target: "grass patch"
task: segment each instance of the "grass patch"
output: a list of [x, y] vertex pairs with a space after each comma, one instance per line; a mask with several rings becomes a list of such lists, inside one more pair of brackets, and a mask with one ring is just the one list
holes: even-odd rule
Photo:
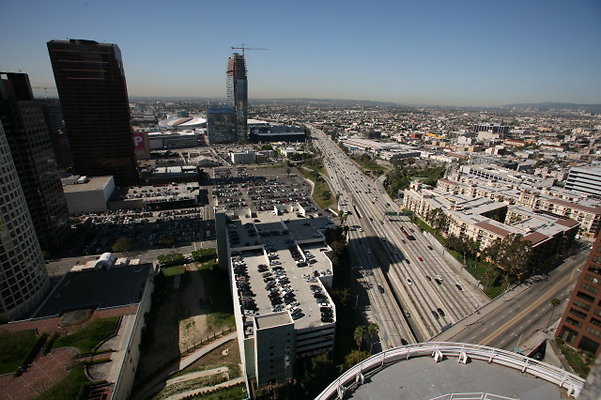
[[286, 164], [282, 163], [277, 163], [273, 164], [266, 164], [253, 166], [253, 167], [258, 169], [267, 168], [285, 168], [286, 166]]
[[413, 216], [412, 220], [422, 231], [426, 231], [433, 235], [440, 243], [444, 245], [445, 243], [444, 239], [437, 231], [422, 220], [419, 218], [415, 216]]
[[60, 337], [53, 343], [53, 348], [64, 347], [76, 347], [83, 353], [90, 352], [103, 340], [113, 333], [119, 324], [119, 317], [108, 317], [110, 318], [99, 319], [94, 321], [82, 329], [72, 334]]
[[198, 263], [197, 266], [198, 270], [211, 270], [218, 267], [218, 263], [214, 260], [213, 260], [206, 262], [202, 263]]
[[196, 250], [192, 252], [192, 256], [193, 260], [197, 262], [204, 263], [213, 260], [217, 257], [217, 252], [215, 248], [210, 248], [206, 249], [202, 249]]
[[300, 169], [300, 170], [304, 177], [312, 181], [314, 185], [312, 197], [321, 209], [328, 209], [331, 205], [335, 203], [335, 199], [332, 193], [328, 184], [318, 172], [317, 173], [318, 169], [308, 170], [304, 169]]
[[583, 378], [586, 378], [594, 361], [594, 357], [590, 357], [585, 354], [582, 354], [578, 351], [572, 348], [565, 344], [562, 339], [556, 339], [556, 343], [566, 360], [576, 373]]
[[36, 400], [54, 400], [77, 399], [82, 386], [89, 382], [84, 372], [83, 367], [74, 367], [66, 378], [50, 388], [37, 397]]
[[351, 158], [365, 170], [367, 170], [375, 172], [380, 175], [386, 172], [388, 169], [382, 166], [375, 161], [373, 160], [363, 159], [359, 157], [355, 156]]
[[161, 272], [165, 277], [169, 277], [184, 274], [185, 270], [185, 266], [175, 266], [171, 267], [161, 268]]
[[25, 358], [37, 342], [38, 338], [34, 330], [26, 330], [28, 331], [0, 333], [0, 374], [2, 374], [16, 371], [19, 367]]
[[244, 384], [240, 384], [213, 392], [209, 394], [204, 394], [190, 398], [194, 400], [198, 399], [207, 400], [236, 400], [243, 399], [247, 398], [247, 395]]
[[491, 286], [485, 289], [484, 292], [490, 299], [493, 299], [501, 294], [506, 290], [507, 286], [508, 285], [494, 285], [496, 286]]

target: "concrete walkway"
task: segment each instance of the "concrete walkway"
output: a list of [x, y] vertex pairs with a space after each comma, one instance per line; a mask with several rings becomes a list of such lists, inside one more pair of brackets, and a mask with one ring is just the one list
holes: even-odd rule
[[181, 400], [189, 396], [203, 394], [217, 389], [221, 389], [239, 384], [245, 381], [243, 377], [239, 377], [213, 386], [196, 389], [175, 394], [167, 398], [166, 400]]
[[201, 371], [192, 372], [187, 374], [178, 376], [174, 378], [167, 380], [166, 383], [167, 386], [186, 381], [191, 380], [198, 378], [212, 375], [216, 375], [222, 373], [227, 373], [230, 369], [227, 367], [220, 367], [212, 369]]
[[137, 393], [132, 396], [132, 400], [144, 400], [150, 398], [161, 390], [164, 386], [165, 382], [170, 375], [187, 367], [214, 349], [229, 341], [236, 339], [237, 335], [236, 331], [234, 331], [202, 347], [182, 358], [176, 362], [168, 366], [159, 373], [150, 381], [142, 387], [141, 387]]
[[187, 367], [209, 352], [229, 341], [237, 338], [237, 333], [238, 332], [234, 331], [226, 335], [191, 353], [180, 360], [178, 370], [181, 370]]

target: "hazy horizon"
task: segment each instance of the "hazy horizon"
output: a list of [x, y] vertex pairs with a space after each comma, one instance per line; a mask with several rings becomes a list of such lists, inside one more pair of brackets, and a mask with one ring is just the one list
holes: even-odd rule
[[45, 42], [55, 39], [81, 38], [116, 44], [120, 47], [130, 96], [225, 98], [225, 66], [232, 47], [242, 43], [271, 50], [246, 52], [250, 97], [254, 99], [299, 98], [392, 102], [403, 105], [424, 105], [488, 107], [510, 104], [549, 102], [588, 104], [601, 104], [600, 54], [597, 41], [601, 34], [601, 3], [594, 0], [574, 2], [532, 0], [527, 3], [513, 0], [499, 3], [468, 1], [453, 2], [433, 1], [417, 4], [382, 1], [368, 4], [354, 1], [321, 3], [309, 1], [301, 4], [269, 1], [260, 4], [180, 1], [176, 4], [148, 4], [142, 1], [120, 2], [110, 0], [100, 3], [60, 0], [53, 2], [24, 0], [0, 2], [0, 33], [7, 39], [0, 44], [0, 71], [27, 72], [34, 87], [51, 87], [55, 85]]

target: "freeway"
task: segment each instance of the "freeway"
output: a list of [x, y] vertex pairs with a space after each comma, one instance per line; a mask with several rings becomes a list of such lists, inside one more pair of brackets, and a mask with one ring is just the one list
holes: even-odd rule
[[481, 292], [455, 273], [438, 254], [433, 251], [428, 241], [407, 217], [388, 218], [385, 213], [398, 210], [393, 207], [393, 202], [379, 182], [368, 179], [343, 151], [320, 130], [313, 128], [316, 144], [322, 153], [331, 188], [339, 197], [339, 208], [351, 211], [346, 222], [351, 228], [349, 240], [355, 266], [370, 273], [361, 275], [361, 286], [368, 295], [363, 297], [369, 302], [372, 317], [381, 325], [382, 348], [398, 345], [404, 341], [411, 342], [427, 340], [449, 327], [483, 305], [487, 300]]
[[[546, 332], [551, 324], [561, 318], [561, 313], [567, 303], [568, 296], [577, 279], [579, 271], [578, 267], [583, 264], [589, 252], [584, 250], [567, 259], [559, 266], [545, 275], [533, 277], [523, 284], [516, 286], [461, 321], [451, 328], [437, 336], [436, 340], [469, 342], [511, 350], [518, 348], [530, 337], [538, 332]], [[560, 306], [554, 311], [549, 301], [552, 297], [561, 300]]]

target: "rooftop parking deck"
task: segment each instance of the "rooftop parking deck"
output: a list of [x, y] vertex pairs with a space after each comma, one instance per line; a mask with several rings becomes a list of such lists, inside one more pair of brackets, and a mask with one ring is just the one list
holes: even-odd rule
[[289, 215], [287, 220], [269, 213], [265, 213], [256, 218], [228, 223], [229, 240], [238, 238], [239, 244], [232, 244], [232, 264], [242, 312], [247, 317], [288, 311], [295, 324], [296, 329], [312, 328], [334, 323], [334, 305], [324, 286], [330, 285], [332, 274], [332, 265], [326, 254], [330, 249], [320, 231], [333, 224], [327, 216], [314, 219], [299, 219], [294, 215]]

